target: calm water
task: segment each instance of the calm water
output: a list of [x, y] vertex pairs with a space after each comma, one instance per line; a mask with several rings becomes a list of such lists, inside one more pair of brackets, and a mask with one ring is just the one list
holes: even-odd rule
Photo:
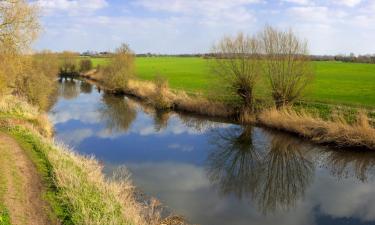
[[238, 225], [261, 224], [296, 225], [375, 224], [375, 184], [374, 177], [375, 153], [353, 153], [314, 146], [282, 133], [271, 132], [257, 127], [246, 127], [174, 113], [161, 113], [125, 97], [116, 97], [98, 92], [97, 88], [81, 81], [65, 81], [59, 83], [59, 98], [49, 115], [54, 122], [58, 139], [73, 147], [79, 153], [93, 155], [104, 163], [107, 172], [124, 165], [131, 171], [133, 182], [147, 194], [158, 198], [177, 213], [186, 216], [191, 223], [205, 225]]

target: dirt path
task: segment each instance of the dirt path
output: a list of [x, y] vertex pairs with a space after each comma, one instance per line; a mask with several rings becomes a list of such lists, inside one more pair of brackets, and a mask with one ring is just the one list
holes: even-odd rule
[[42, 198], [43, 185], [40, 177], [34, 165], [27, 156], [23, 150], [14, 139], [0, 132], [0, 188], [2, 191], [0, 199], [8, 210], [11, 222], [12, 225], [47, 225], [56, 224], [56, 222], [52, 222], [49, 216], [49, 208], [47, 203]]

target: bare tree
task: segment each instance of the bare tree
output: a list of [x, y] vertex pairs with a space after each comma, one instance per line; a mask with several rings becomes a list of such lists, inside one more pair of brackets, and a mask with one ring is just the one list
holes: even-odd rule
[[213, 47], [213, 54], [215, 57], [215, 62], [213, 65], [214, 72], [224, 78], [229, 85], [231, 91], [241, 98], [244, 106], [247, 109], [254, 110], [254, 88], [261, 73], [260, 51], [261, 53], [260, 42], [254, 37], [246, 36], [240, 32], [236, 37], [225, 37], [220, 40], [218, 44]]
[[260, 35], [260, 39], [263, 45], [262, 47], [265, 58], [264, 63], [265, 74], [268, 76], [271, 86], [272, 96], [278, 108], [291, 104], [302, 95], [302, 93], [306, 86], [312, 79], [314, 75], [308, 54], [307, 42], [299, 39], [292, 30], [282, 31], [269, 26], [268, 25]]

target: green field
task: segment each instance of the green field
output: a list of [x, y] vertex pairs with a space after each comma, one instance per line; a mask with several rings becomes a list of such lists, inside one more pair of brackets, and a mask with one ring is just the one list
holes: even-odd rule
[[[337, 104], [343, 104], [351, 106], [358, 106], [375, 108], [375, 64], [368, 64], [333, 62], [313, 62], [316, 74], [315, 79], [304, 95], [303, 100], [311, 102], [317, 102]], [[140, 57], [136, 59], [136, 73], [140, 79], [151, 80], [159, 74], [166, 77], [169, 81], [171, 88], [185, 90], [189, 92], [205, 92], [213, 88], [213, 81], [219, 79], [211, 73], [207, 60], [201, 58], [187, 57], [189, 58], [173, 57]], [[266, 79], [261, 81], [257, 91], [258, 95], [263, 95], [268, 91]], [[94, 65], [105, 64], [108, 59], [102, 58], [92, 58]]]

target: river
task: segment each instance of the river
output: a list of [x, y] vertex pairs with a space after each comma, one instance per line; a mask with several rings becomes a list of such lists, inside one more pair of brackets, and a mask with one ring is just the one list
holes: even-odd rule
[[185, 216], [191, 224], [210, 225], [242, 225], [257, 224], [300, 225], [375, 224], [375, 153], [353, 152], [314, 145], [287, 134], [250, 126], [245, 127], [216, 119], [210, 119], [172, 112], [158, 112], [144, 104], [128, 97], [108, 95], [84, 81], [67, 79], [59, 82], [59, 97], [48, 115], [54, 124], [57, 140], [68, 145], [81, 154], [94, 156], [103, 164], [106, 174], [125, 166], [131, 171], [133, 183], [149, 196], [154, 196], [174, 212]]

